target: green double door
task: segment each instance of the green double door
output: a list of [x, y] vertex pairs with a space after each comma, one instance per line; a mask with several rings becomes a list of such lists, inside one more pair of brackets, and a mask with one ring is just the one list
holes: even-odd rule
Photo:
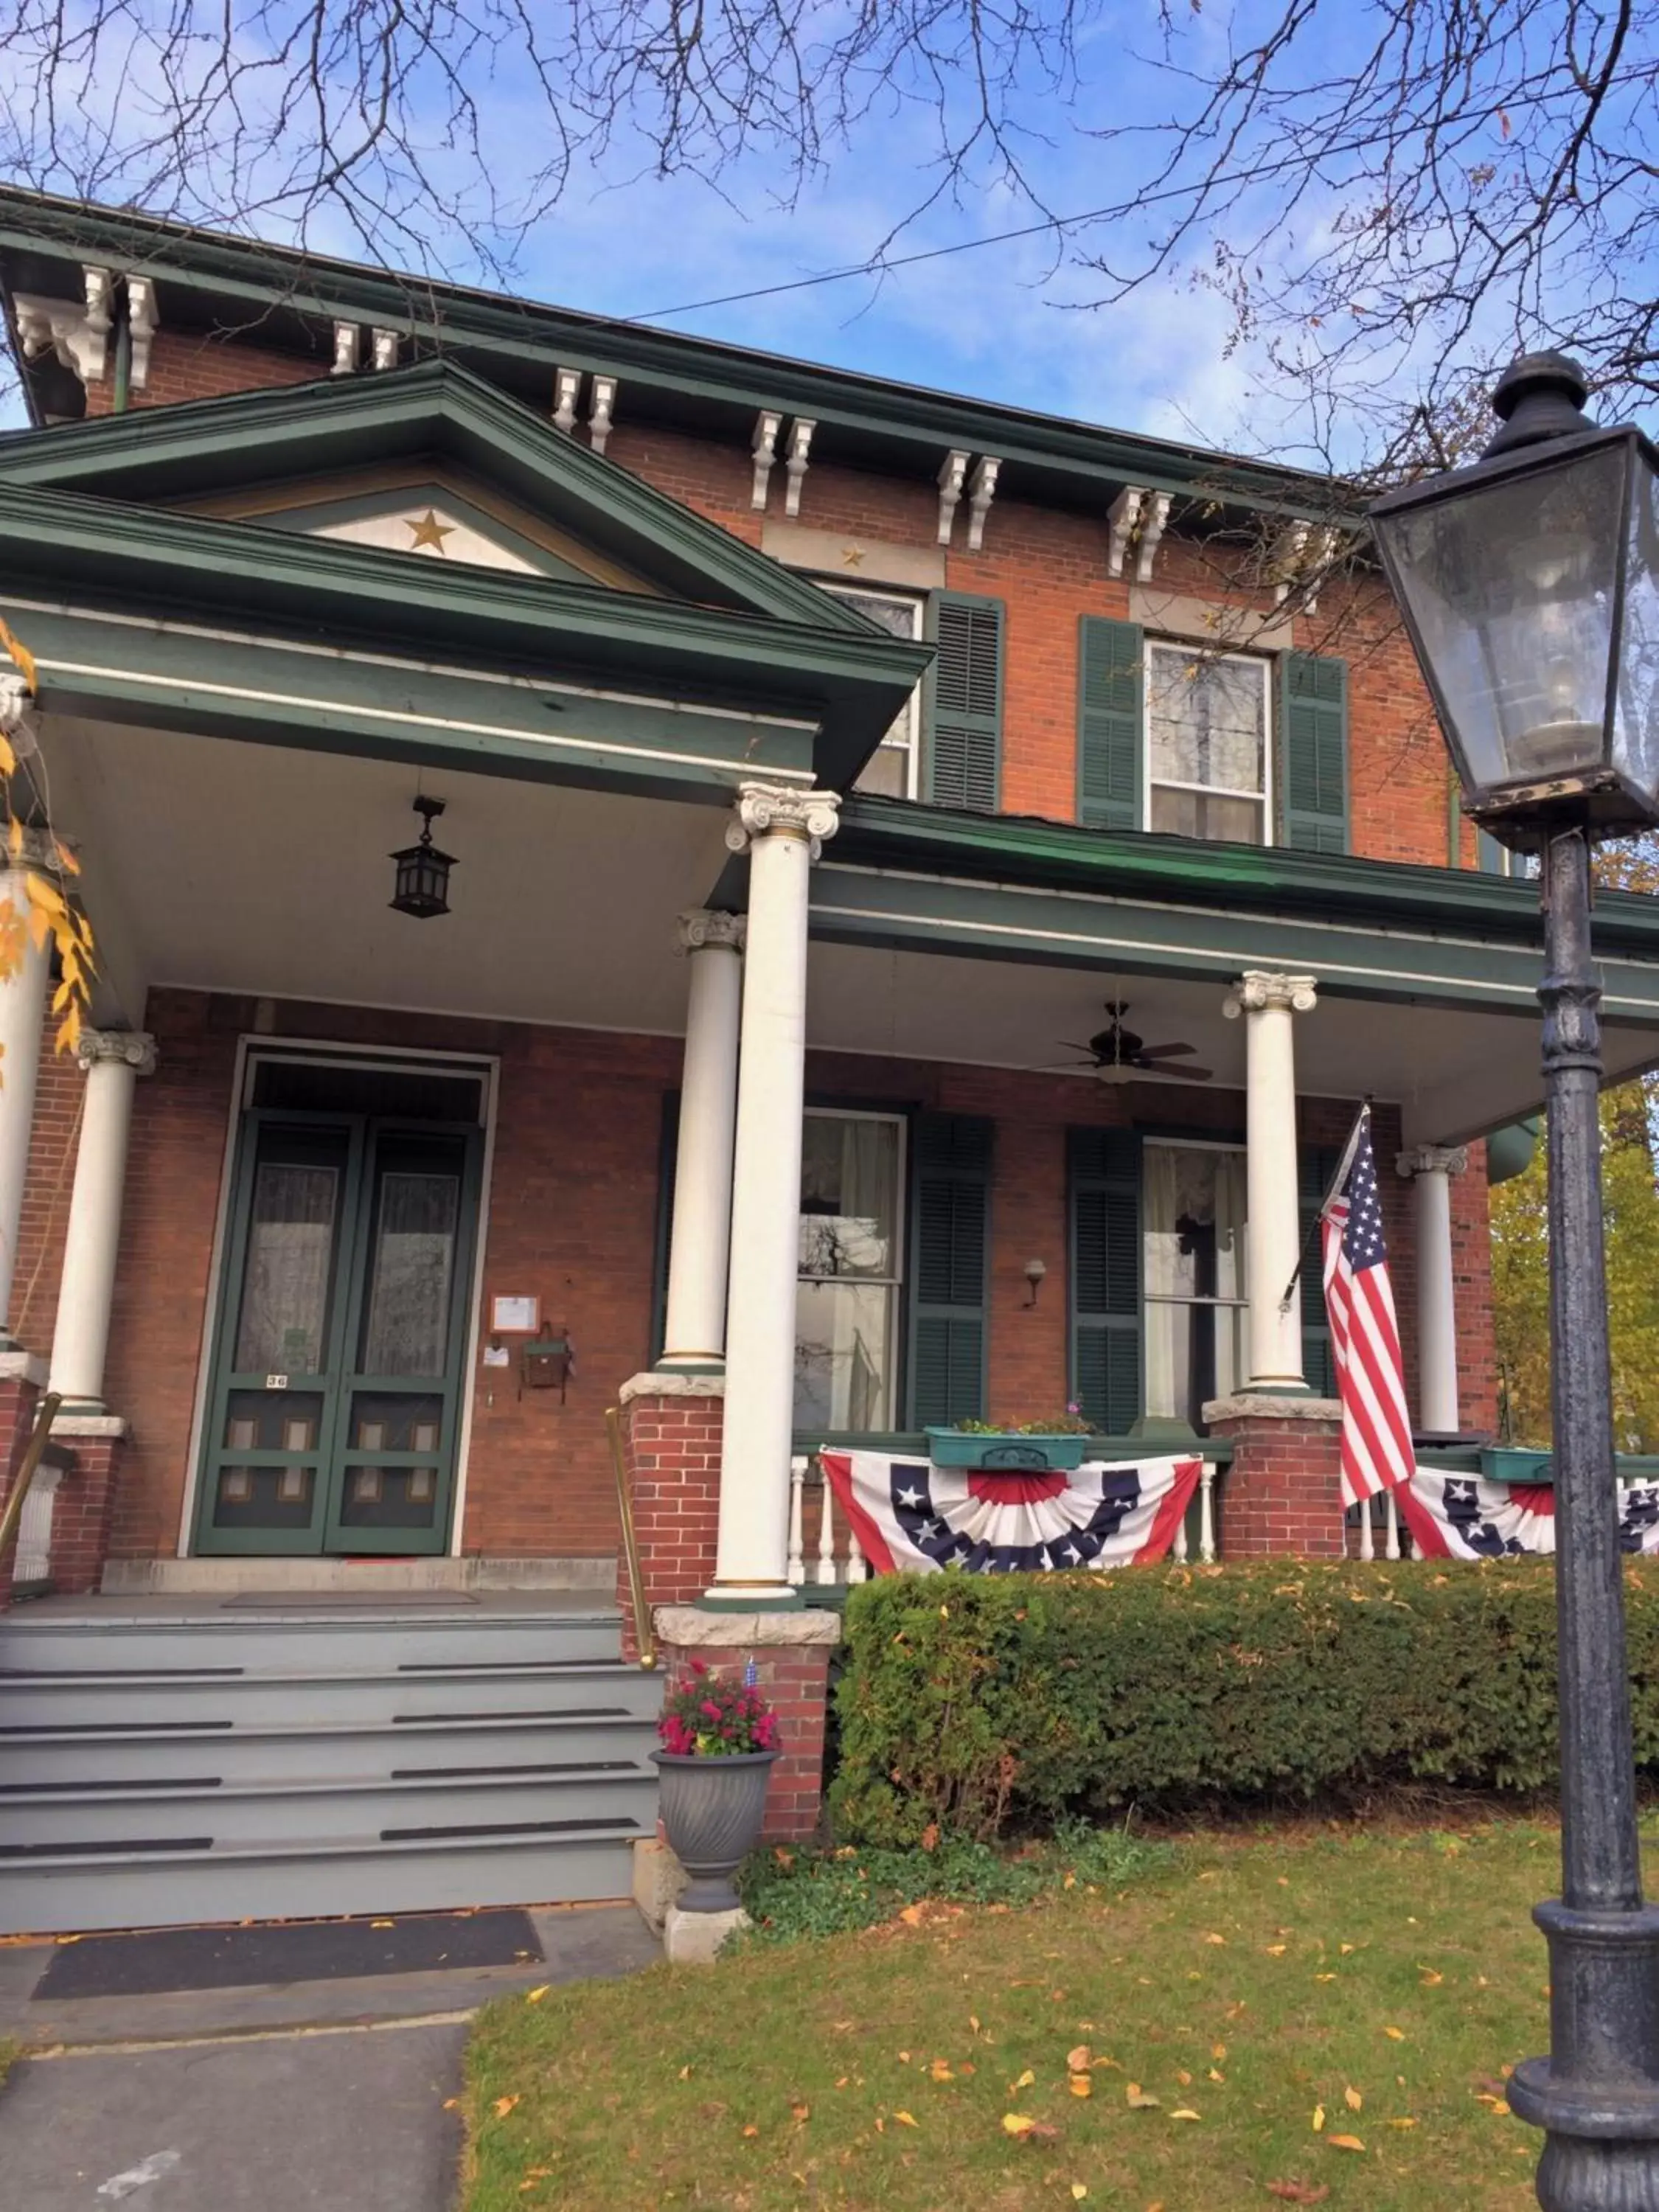
[[244, 1116], [208, 1408], [196, 1543], [202, 1553], [409, 1554], [447, 1550], [463, 1395], [468, 1305], [478, 1208], [480, 1133], [477, 1127], [343, 1115], [251, 1112]]

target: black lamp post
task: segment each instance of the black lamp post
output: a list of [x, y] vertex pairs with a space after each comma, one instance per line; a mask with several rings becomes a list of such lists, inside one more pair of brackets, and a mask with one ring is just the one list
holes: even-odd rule
[[1547, 1099], [1563, 1843], [1563, 1895], [1536, 1908], [1551, 1957], [1551, 2057], [1523, 2063], [1509, 2086], [1512, 2108], [1547, 2131], [1536, 2185], [1545, 2212], [1659, 2212], [1659, 1910], [1643, 1902], [1610, 1390], [1600, 1167], [1600, 990], [1591, 957], [1589, 849], [1595, 838], [1648, 828], [1659, 819], [1659, 453], [1635, 428], [1596, 429], [1582, 413], [1588, 385], [1575, 362], [1546, 353], [1516, 362], [1492, 398], [1503, 425], [1479, 462], [1386, 496], [1372, 511], [1377, 542], [1463, 787], [1467, 812], [1504, 844], [1540, 854], [1547, 970], [1540, 985]]

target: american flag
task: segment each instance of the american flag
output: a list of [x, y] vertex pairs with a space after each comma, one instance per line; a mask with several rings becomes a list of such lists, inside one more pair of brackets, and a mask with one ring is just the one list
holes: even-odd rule
[[1349, 1146], [1346, 1167], [1322, 1214], [1323, 1284], [1342, 1413], [1340, 1450], [1341, 1484], [1345, 1504], [1352, 1505], [1382, 1491], [1410, 1483], [1416, 1460], [1405, 1392], [1399, 1332], [1389, 1276], [1369, 1112], [1362, 1111]]

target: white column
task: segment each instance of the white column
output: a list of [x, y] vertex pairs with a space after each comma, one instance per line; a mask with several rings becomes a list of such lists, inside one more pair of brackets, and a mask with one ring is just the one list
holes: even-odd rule
[[750, 890], [731, 1229], [732, 1261], [727, 1304], [726, 1380], [715, 1583], [710, 1596], [763, 1602], [792, 1595], [787, 1577], [789, 1471], [792, 1448], [810, 866], [836, 824], [836, 795], [743, 785], [726, 843], [750, 854]]
[[50, 972], [50, 954], [46, 945], [36, 945], [31, 934], [23, 867], [6, 867], [0, 862], [0, 941], [9, 971], [0, 981], [0, 1343], [14, 1344], [15, 1269]]
[[1249, 1390], [1292, 1393], [1304, 1389], [1299, 1295], [1285, 1296], [1297, 1264], [1300, 1243], [1293, 1015], [1311, 1011], [1316, 1003], [1316, 981], [1311, 976], [1248, 970], [1223, 1004], [1228, 1018], [1245, 1018], [1247, 1063]]
[[1450, 1179], [1466, 1170], [1468, 1157], [1464, 1148], [1424, 1145], [1397, 1155], [1397, 1172], [1414, 1181], [1416, 1200], [1419, 1426], [1425, 1431], [1452, 1434], [1460, 1428], [1450, 1194]]
[[137, 1077], [155, 1068], [155, 1041], [143, 1033], [83, 1031], [76, 1053], [86, 1074], [86, 1090], [66, 1231], [57, 1317], [50, 1365], [49, 1389], [64, 1395], [66, 1413], [102, 1413], [105, 1362], [113, 1295], [133, 1097]]
[[724, 1354], [738, 1064], [745, 917], [717, 911], [692, 910], [678, 917], [679, 946], [690, 964], [686, 1034], [677, 1151], [662, 1367], [704, 1369], [720, 1366]]

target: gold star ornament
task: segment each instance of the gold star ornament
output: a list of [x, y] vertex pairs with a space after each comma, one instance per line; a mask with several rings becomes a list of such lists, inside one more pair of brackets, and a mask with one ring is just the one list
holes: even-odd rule
[[428, 548], [441, 555], [444, 551], [443, 539], [453, 532], [453, 526], [440, 525], [434, 510], [429, 507], [423, 517], [404, 517], [405, 525], [412, 532], [410, 550]]

